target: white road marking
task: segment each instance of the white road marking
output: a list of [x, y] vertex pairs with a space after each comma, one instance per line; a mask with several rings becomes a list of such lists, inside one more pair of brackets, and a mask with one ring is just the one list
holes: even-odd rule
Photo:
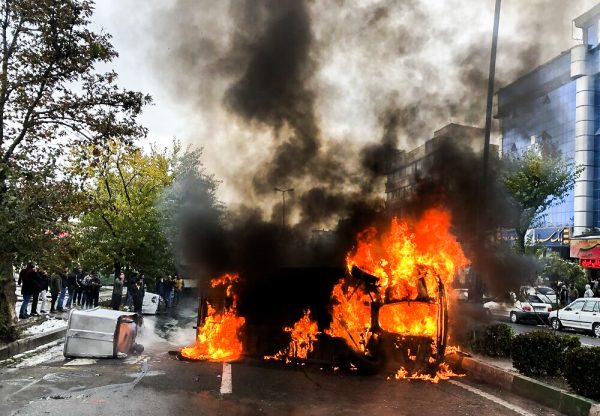
[[64, 366], [76, 366], [91, 365], [96, 363], [97, 361], [96, 359], [92, 359], [81, 358], [77, 359], [73, 359], [73, 360], [69, 362], [64, 364]]
[[536, 415], [525, 410], [504, 400], [493, 395], [471, 386], [455, 380], [447, 380], [447, 382], [471, 392], [487, 399], [495, 403], [505, 407], [523, 416], [534, 416]]
[[27, 389], [33, 385], [37, 383], [43, 379], [41, 378], [32, 381], [20, 389], [12, 393], [11, 393], [7, 396], [6, 396], [4, 400], [6, 401], [11, 397]]
[[230, 363], [224, 362], [223, 365], [223, 371], [221, 379], [221, 383], [220, 392], [222, 394], [232, 394], [232, 372]]

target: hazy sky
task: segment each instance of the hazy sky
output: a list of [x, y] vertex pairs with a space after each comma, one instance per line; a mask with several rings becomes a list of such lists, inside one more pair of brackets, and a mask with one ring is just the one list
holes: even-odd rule
[[[324, 140], [364, 143], [377, 140], [381, 134], [379, 115], [384, 102], [392, 101], [400, 108], [410, 108], [415, 119], [399, 139], [400, 146], [411, 147], [431, 137], [434, 130], [451, 121], [482, 125], [485, 108], [481, 106], [485, 91], [485, 80], [481, 76], [487, 72], [494, 0], [412, 0], [400, 1], [316, 0], [311, 3], [312, 29], [319, 51], [311, 87], [316, 91], [315, 113]], [[173, 136], [204, 147], [206, 167], [223, 180], [222, 192], [226, 199], [234, 199], [235, 190], [246, 186], [234, 177], [250, 162], [260, 161], [263, 153], [268, 153], [274, 133], [264, 126], [248, 125], [221, 108], [221, 95], [227, 86], [228, 78], [209, 77], [190, 60], [206, 60], [202, 46], [185, 60], [173, 58], [188, 38], [207, 38], [217, 44], [227, 44], [237, 0], [154, 0], [98, 0], [93, 25], [113, 34], [113, 44], [121, 56], [111, 66], [119, 73], [121, 86], [151, 94], [156, 104], [145, 110], [141, 121], [150, 129], [148, 141], [169, 145]], [[589, 0], [504, 0], [502, 10], [498, 65], [499, 77], [505, 80], [531, 66], [548, 60], [576, 42], [571, 36], [571, 20], [598, 2]], [[534, 52], [528, 45], [538, 45]]]

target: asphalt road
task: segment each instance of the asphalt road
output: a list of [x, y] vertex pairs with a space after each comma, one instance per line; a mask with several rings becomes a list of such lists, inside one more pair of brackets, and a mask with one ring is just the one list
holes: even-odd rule
[[387, 415], [552, 415], [556, 412], [506, 392], [462, 378], [433, 384], [425, 382], [388, 380], [386, 375], [369, 377], [312, 366], [287, 366], [283, 364], [249, 360], [232, 363], [194, 362], [178, 361], [168, 350], [192, 342], [194, 313], [191, 309], [178, 316], [148, 317], [139, 340], [147, 347], [142, 355], [121, 360], [63, 359], [61, 344], [27, 358], [0, 365], [0, 415], [87, 415], [96, 414], [179, 415]]

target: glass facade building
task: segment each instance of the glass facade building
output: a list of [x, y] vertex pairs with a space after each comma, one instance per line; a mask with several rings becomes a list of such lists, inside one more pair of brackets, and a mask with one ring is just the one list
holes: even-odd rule
[[[600, 114], [600, 82], [598, 24], [600, 17], [600, 4], [583, 15], [575, 19], [574, 25], [582, 29], [583, 40], [577, 45], [498, 91], [496, 117], [500, 120], [501, 138], [501, 150], [504, 155], [522, 152], [532, 146], [547, 144], [560, 151], [564, 159], [584, 168], [583, 172], [577, 180], [574, 190], [568, 194], [564, 202], [550, 208], [544, 213], [541, 229], [568, 229], [570, 235], [575, 237], [592, 233], [600, 228]], [[531, 230], [530, 235], [536, 235], [538, 230]]]

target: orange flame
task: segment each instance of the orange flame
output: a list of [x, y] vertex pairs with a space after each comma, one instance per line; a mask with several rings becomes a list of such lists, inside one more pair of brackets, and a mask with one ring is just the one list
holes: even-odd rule
[[226, 285], [226, 295], [233, 298], [232, 305], [219, 311], [209, 303], [208, 306], [207, 316], [202, 327], [198, 328], [198, 333], [195, 345], [181, 349], [182, 356], [192, 359], [201, 360], [235, 360], [241, 357], [243, 351], [243, 347], [240, 337], [242, 328], [246, 319], [237, 315], [237, 297], [232, 291], [232, 284], [240, 279], [238, 274], [226, 274], [217, 278], [211, 280], [211, 286], [214, 287]]
[[418, 372], [409, 375], [409, 373], [403, 368], [399, 369], [393, 377], [397, 380], [417, 380], [430, 382], [436, 384], [441, 380], [447, 380], [453, 377], [464, 377], [464, 374], [458, 374], [453, 372], [446, 363], [441, 363], [435, 375], [426, 374], [422, 374]]
[[303, 359], [307, 358], [309, 353], [313, 351], [315, 342], [317, 341], [318, 329], [318, 323], [310, 319], [310, 310], [307, 310], [301, 318], [295, 323], [293, 327], [285, 327], [284, 331], [291, 334], [291, 340], [289, 346], [285, 349], [272, 356], [265, 356], [264, 359], [274, 359], [278, 360], [290, 357]]
[[358, 234], [356, 247], [345, 257], [349, 273], [354, 266], [378, 278], [376, 293], [367, 294], [361, 287], [350, 287], [341, 280], [332, 291], [333, 307], [333, 320], [327, 334], [344, 338], [349, 345], [359, 351], [365, 351], [365, 340], [371, 328], [370, 304], [373, 297], [381, 303], [403, 301], [382, 306], [379, 315], [379, 325], [386, 331], [403, 335], [434, 336], [437, 330], [438, 289], [441, 283], [444, 287], [450, 287], [458, 269], [469, 263], [455, 237], [450, 231], [451, 220], [448, 210], [438, 208], [428, 210], [416, 221], [392, 219], [389, 230], [382, 233], [372, 226]]

